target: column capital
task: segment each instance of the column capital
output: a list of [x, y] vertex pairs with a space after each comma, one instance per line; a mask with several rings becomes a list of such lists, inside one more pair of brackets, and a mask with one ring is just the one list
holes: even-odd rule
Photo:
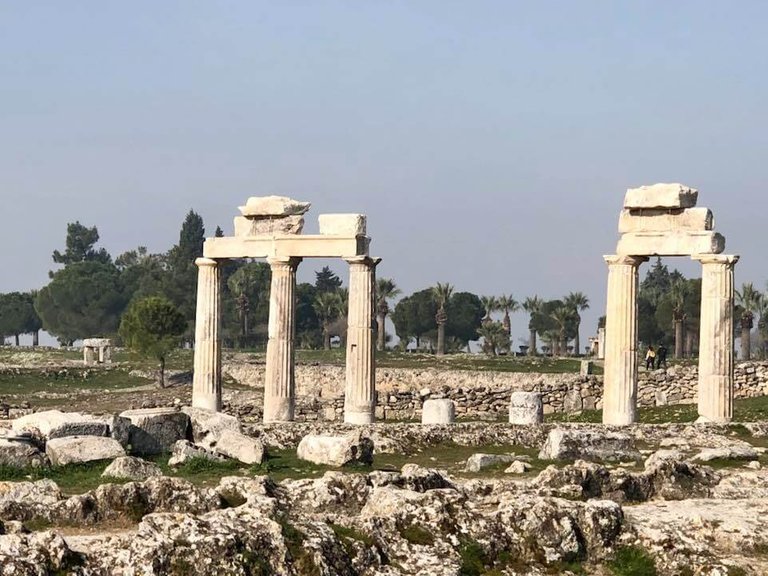
[[345, 261], [350, 264], [362, 264], [373, 267], [377, 266], [381, 262], [381, 258], [366, 256], [353, 256], [355, 257], [344, 258]]
[[695, 255], [691, 255], [691, 259], [699, 261], [702, 265], [709, 264], [717, 264], [734, 265], [740, 260], [740, 255], [707, 254], [697, 254]]
[[303, 259], [300, 257], [276, 257], [268, 257], [267, 262], [272, 268], [277, 267], [290, 267], [296, 269]]
[[646, 256], [637, 256], [618, 254], [620, 255], [604, 255], [603, 257], [608, 266], [615, 265], [638, 266], [650, 259]]
[[213, 259], [202, 257], [200, 257], [195, 260], [195, 265], [199, 267], [215, 267], [219, 265], [219, 261], [217, 259]]

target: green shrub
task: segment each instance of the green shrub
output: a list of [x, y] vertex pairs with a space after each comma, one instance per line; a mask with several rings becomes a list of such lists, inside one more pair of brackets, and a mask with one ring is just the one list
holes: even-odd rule
[[616, 549], [613, 559], [608, 562], [608, 567], [614, 576], [656, 576], [657, 572], [653, 558], [643, 548], [632, 546], [627, 546]]

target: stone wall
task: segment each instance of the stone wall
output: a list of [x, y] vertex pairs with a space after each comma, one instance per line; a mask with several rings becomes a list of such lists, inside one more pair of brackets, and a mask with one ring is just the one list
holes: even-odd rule
[[[422, 402], [428, 398], [449, 398], [455, 402], [457, 415], [481, 419], [500, 419], [506, 416], [511, 392], [519, 390], [541, 392], [545, 413], [570, 412], [602, 408], [602, 376], [581, 376], [574, 374], [508, 373], [503, 372], [384, 368], [377, 370], [377, 400], [376, 417], [380, 420], [404, 420], [419, 419]], [[338, 420], [343, 418], [344, 367], [299, 365], [296, 372], [298, 398], [297, 420]], [[697, 366], [678, 366], [663, 370], [639, 373], [638, 404], [642, 406], [696, 403]], [[735, 375], [735, 396], [739, 398], [768, 395], [768, 362], [748, 362], [737, 365]], [[225, 365], [225, 372], [243, 384], [261, 386], [263, 381], [263, 364], [245, 364], [239, 363]]]

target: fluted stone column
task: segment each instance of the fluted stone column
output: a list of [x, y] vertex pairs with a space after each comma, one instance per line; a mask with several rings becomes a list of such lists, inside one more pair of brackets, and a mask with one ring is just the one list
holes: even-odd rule
[[192, 406], [217, 411], [221, 409], [222, 388], [221, 383], [221, 278], [219, 262], [206, 258], [199, 258], [194, 262], [198, 267], [198, 277], [195, 334], [194, 365], [192, 400]]
[[637, 310], [638, 268], [647, 258], [643, 257], [620, 255], [612, 255], [603, 257], [609, 266], [605, 336], [604, 389], [603, 402], [603, 424], [624, 425], [633, 423], [636, 419], [638, 358], [637, 357]]
[[375, 409], [375, 331], [374, 327], [375, 285], [375, 269], [380, 260], [367, 257], [346, 259], [350, 266], [347, 342], [346, 359], [346, 376], [344, 422], [354, 424], [367, 424], [373, 422]]
[[296, 270], [302, 258], [272, 258], [267, 260], [271, 268], [271, 279], [270, 300], [263, 418], [264, 422], [285, 422], [294, 420], [295, 400], [295, 352], [294, 348], [296, 299], [295, 295], [296, 279]]
[[696, 255], [691, 257], [702, 263], [701, 311], [700, 326], [698, 401], [699, 422], [727, 422], [732, 419], [733, 411], [734, 362], [733, 329], [734, 285], [734, 266], [740, 257], [729, 255]]

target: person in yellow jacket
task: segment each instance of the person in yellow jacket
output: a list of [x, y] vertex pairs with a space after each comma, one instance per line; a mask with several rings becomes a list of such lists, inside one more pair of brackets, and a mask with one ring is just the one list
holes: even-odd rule
[[651, 371], [654, 367], [654, 365], [656, 353], [652, 345], [649, 345], [646, 354], [645, 358], [646, 362], [646, 369]]

